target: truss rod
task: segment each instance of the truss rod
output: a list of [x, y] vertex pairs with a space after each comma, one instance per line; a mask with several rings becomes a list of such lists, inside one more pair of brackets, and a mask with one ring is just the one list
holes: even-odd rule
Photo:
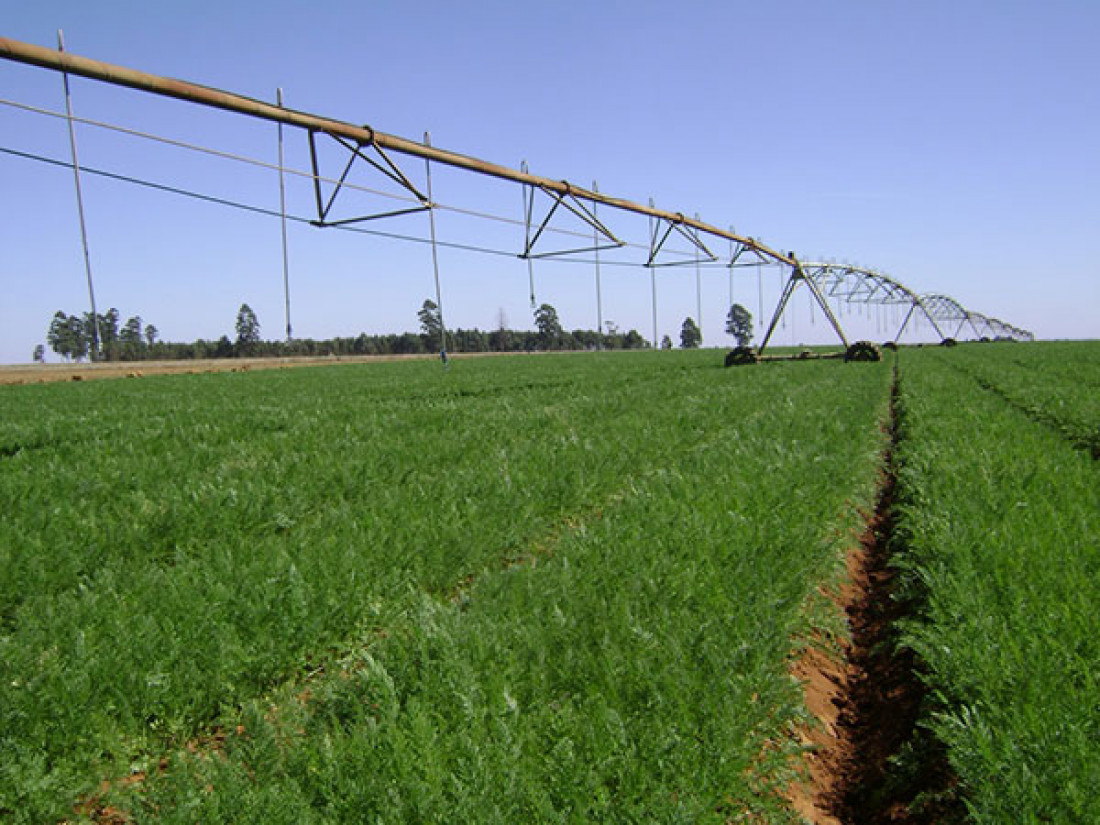
[[148, 73], [7, 38], [0, 38], [0, 58], [61, 72], [65, 72], [100, 81], [302, 128], [324, 131], [366, 144], [373, 144], [390, 150], [501, 179], [542, 188], [631, 212], [678, 223], [715, 236], [737, 241], [765, 256], [793, 267], [797, 264], [790, 256], [767, 247], [759, 242], [684, 216], [573, 186], [566, 182], [553, 180], [375, 130], [304, 112], [282, 108], [267, 102], [210, 87]]
[[[286, 339], [288, 343], [292, 340], [292, 332], [289, 281], [289, 258], [288, 251], [287, 218], [284, 153], [283, 124], [279, 123], [277, 127], [279, 180], [281, 224], [281, 239], [283, 263], [283, 275], [286, 333]], [[283, 91], [281, 87], [277, 89], [277, 102], [279, 106], [283, 107]]]
[[[282, 216], [278, 210], [257, 206], [143, 179], [81, 165], [81, 172], [87, 174], [197, 200], [246, 212], [277, 218]], [[376, 230], [350, 225], [336, 225], [328, 228], [395, 240], [426, 244], [431, 242], [429, 238]], [[515, 251], [439, 240], [438, 245], [442, 247], [515, 259]], [[72, 163], [0, 146], [0, 153], [57, 167], [72, 169]], [[313, 219], [287, 213], [287, 221], [313, 225]], [[627, 262], [620, 265], [637, 267], [641, 265]], [[562, 260], [566, 263], [579, 263], [579, 261]]]
[[[277, 164], [250, 157], [94, 119], [73, 115], [71, 122], [91, 126], [125, 135], [256, 167], [279, 171]], [[281, 171], [284, 174], [335, 185], [339, 184], [344, 188], [411, 204], [422, 203], [414, 196], [388, 192], [349, 181], [344, 181], [307, 171], [284, 166]], [[433, 209], [516, 226], [524, 226], [524, 221], [519, 219], [444, 203], [433, 203]], [[44, 116], [65, 120], [70, 118], [64, 113], [0, 97], [0, 105]], [[557, 234], [587, 239], [587, 233], [548, 225], [544, 231]], [[620, 246], [648, 251], [648, 245], [635, 242], [621, 242]]]
[[[279, 211], [173, 186], [82, 165], [80, 169], [83, 173], [239, 210], [272, 217], [280, 217]], [[388, 239], [425, 244], [430, 244], [430, 239], [411, 235], [369, 229], [351, 225], [334, 225], [329, 228]], [[463, 251], [486, 254], [511, 259], [516, 257], [514, 251], [449, 241], [439, 240], [437, 246]], [[1, 154], [72, 170], [70, 162], [0, 146]], [[609, 261], [601, 259], [600, 265], [627, 268], [645, 268], [643, 263], [628, 261]], [[594, 259], [578, 258], [548, 258], [546, 262], [565, 264], [594, 264]], [[312, 225], [313, 219], [287, 213], [287, 221]]]
[[[68, 129], [71, 151], [72, 162], [71, 166], [74, 177], [76, 199], [90, 305], [92, 325], [91, 360], [98, 360], [100, 356], [99, 316], [97, 312], [85, 214], [80, 174], [81, 168], [79, 163], [68, 74], [62, 71]], [[58, 29], [58, 45], [59, 53], [64, 53], [63, 33]]]
[[[238, 154], [90, 118], [73, 115], [72, 122], [91, 126], [125, 135], [256, 167], [280, 172], [278, 164]], [[347, 189], [412, 204], [420, 204], [416, 197], [381, 190], [350, 181], [329, 177], [285, 165], [281, 170], [283, 174], [334, 185], [338, 184]], [[525, 226], [524, 220], [444, 203], [433, 203], [432, 209], [515, 226]], [[48, 117], [67, 120], [67, 114], [0, 97], [0, 105]], [[700, 264], [703, 268], [720, 267], [740, 268], [757, 266], [760, 261], [725, 263], [702, 260]], [[587, 233], [556, 226], [546, 226], [544, 232], [587, 239]], [[649, 252], [649, 244], [619, 240], [618, 247]], [[665, 250], [668, 255], [690, 256], [692, 252], [677, 250]], [[634, 263], [607, 261], [609, 265], [634, 266]], [[782, 265], [781, 261], [766, 259], [767, 265]], [[735, 259], [747, 249], [738, 245]]]

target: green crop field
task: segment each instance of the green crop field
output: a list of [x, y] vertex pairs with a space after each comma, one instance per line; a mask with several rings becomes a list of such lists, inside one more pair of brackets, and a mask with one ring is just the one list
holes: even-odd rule
[[922, 610], [907, 627], [907, 639], [925, 664], [931, 695], [925, 721], [945, 745], [975, 822], [1100, 822], [1100, 642], [1096, 625], [1100, 600], [1100, 472], [1092, 456], [1100, 426], [1100, 346], [1091, 343], [962, 348], [958, 353], [932, 350], [903, 354], [901, 472], [899, 482], [904, 500], [900, 558]]
[[1006, 809], [1040, 822], [1095, 819], [1100, 747], [1095, 609], [1100, 591], [1095, 387], [1100, 380], [1097, 345], [994, 345], [902, 351], [880, 363], [792, 362], [723, 369], [719, 352], [591, 353], [431, 362], [388, 363], [0, 388], [0, 818], [21, 822], [100, 820], [188, 822], [455, 821], [795, 821], [785, 794], [798, 769], [795, 726], [811, 723], [790, 661], [807, 638], [844, 635], [843, 619], [823, 595], [845, 574], [844, 558], [875, 504], [896, 373], [900, 441], [894, 448], [900, 513], [894, 561], [916, 606], [901, 639], [919, 653], [928, 690], [922, 722], [945, 745], [959, 795], [977, 821], [1003, 822]]

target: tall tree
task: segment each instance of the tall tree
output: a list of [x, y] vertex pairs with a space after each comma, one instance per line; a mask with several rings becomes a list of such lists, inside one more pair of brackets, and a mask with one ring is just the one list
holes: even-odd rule
[[729, 335], [733, 336], [737, 342], [738, 346], [749, 346], [753, 335], [752, 314], [742, 305], [736, 303], [731, 306], [727, 316], [726, 331]]
[[702, 335], [697, 323], [690, 317], [686, 317], [682, 325], [680, 335], [680, 346], [685, 349], [698, 348], [702, 342]]
[[86, 314], [85, 318], [75, 315], [67, 315], [60, 310], [55, 313], [47, 332], [47, 342], [53, 351], [67, 360], [73, 359], [79, 360], [87, 355], [89, 350], [89, 340], [88, 336], [91, 328], [86, 321], [90, 314]]
[[250, 355], [260, 340], [260, 326], [256, 314], [245, 302], [239, 309], [237, 316], [235, 327], [237, 337], [235, 345], [238, 355]]
[[418, 312], [418, 316], [426, 350], [443, 350], [442, 333], [442, 314], [437, 304], [430, 299], [426, 299]]
[[144, 328], [144, 337], [147, 345], [151, 346], [155, 343], [159, 333], [156, 327], [151, 324], [147, 324]]
[[535, 310], [534, 317], [540, 344], [544, 349], [553, 349], [559, 345], [563, 336], [563, 330], [556, 309], [547, 303], [543, 303]]
[[[101, 313], [94, 315], [89, 311], [83, 313], [79, 316], [68, 316], [72, 319], [79, 321], [79, 325], [89, 338], [89, 350], [93, 361], [104, 357], [106, 336], [103, 329], [104, 325], [104, 317]], [[72, 325], [77, 325], [70, 320]]]
[[661, 338], [660, 348], [663, 350], [670, 350], [674, 347], [671, 338], [667, 334]]
[[54, 316], [47, 331], [47, 342], [53, 351], [67, 360], [71, 357], [71, 344], [68, 337], [68, 316], [59, 309]]
[[137, 360], [141, 358], [145, 347], [144, 340], [142, 336], [142, 320], [138, 315], [128, 319], [122, 327], [119, 336], [122, 360]]
[[111, 307], [101, 318], [101, 330], [105, 340], [108, 342], [116, 342], [119, 338], [119, 328], [120, 314], [117, 308]]
[[110, 307], [106, 313], [99, 316], [98, 323], [98, 330], [100, 338], [100, 353], [105, 360], [118, 360], [121, 354], [119, 325], [120, 315], [118, 308]]
[[78, 361], [83, 358], [88, 356], [92, 344], [91, 327], [77, 315], [69, 315], [67, 319], [67, 339], [69, 343], [71, 357]]
[[37, 344], [33, 351], [33, 361], [36, 363], [44, 363], [45, 352], [45, 348], [43, 344]]
[[139, 345], [142, 343], [142, 320], [139, 316], [135, 316], [128, 319], [123, 326], [120, 332], [120, 339], [124, 344]]

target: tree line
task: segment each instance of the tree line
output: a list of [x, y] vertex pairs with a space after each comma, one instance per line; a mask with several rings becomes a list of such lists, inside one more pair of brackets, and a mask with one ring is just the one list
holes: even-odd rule
[[[131, 317], [120, 326], [120, 312], [115, 308], [111, 308], [104, 314], [93, 315], [89, 312], [79, 315], [56, 312], [47, 330], [47, 342], [53, 351], [67, 360], [80, 360], [93, 355], [100, 360], [140, 360], [146, 352], [159, 343], [157, 328], [151, 324], [144, 324], [140, 316]], [[44, 346], [38, 345], [34, 352], [34, 361], [44, 361]]]
[[[554, 306], [543, 304], [534, 311], [535, 330], [512, 330], [502, 324], [497, 330], [447, 329], [445, 347], [441, 339], [442, 317], [434, 301], [426, 300], [418, 313], [420, 331], [322, 339], [262, 340], [260, 321], [247, 303], [240, 306], [234, 327], [235, 337], [224, 335], [215, 340], [200, 339], [192, 342], [172, 342], [160, 340], [157, 328], [137, 315], [120, 324], [121, 315], [115, 307], [93, 318], [91, 313], [73, 314], [57, 311], [48, 327], [46, 341], [51, 350], [67, 361], [97, 360], [106, 361], [179, 360], [210, 358], [414, 354], [437, 352], [445, 348], [449, 352], [517, 352], [600, 349], [648, 349], [649, 343], [634, 329], [627, 331], [564, 330]], [[34, 349], [34, 361], [44, 361], [46, 347], [39, 345]]]
[[[418, 311], [419, 331], [321, 339], [298, 338], [287, 341], [263, 341], [259, 320], [248, 304], [242, 304], [237, 313], [233, 340], [226, 334], [215, 340], [198, 340], [188, 343], [161, 341], [157, 328], [136, 315], [121, 323], [119, 311], [115, 307], [100, 315], [55, 313], [47, 331], [47, 342], [52, 350], [66, 360], [79, 361], [86, 359], [109, 361], [174, 360], [219, 358], [349, 355], [395, 355], [441, 352], [521, 352], [607, 349], [612, 350], [647, 349], [651, 345], [635, 328], [623, 333], [610, 324], [607, 332], [581, 329], [565, 331], [555, 308], [543, 302], [533, 313], [534, 330], [510, 330], [502, 318], [497, 330], [463, 329], [444, 329], [442, 315], [437, 304], [428, 298]], [[747, 345], [752, 336], [752, 317], [740, 304], [734, 304], [727, 317], [726, 332], [736, 338], [739, 345]], [[686, 318], [681, 329], [680, 342], [682, 348], [701, 347], [702, 333], [693, 318]], [[34, 361], [44, 361], [45, 348], [40, 344], [34, 350]], [[666, 335], [660, 346], [671, 349], [672, 342]]]

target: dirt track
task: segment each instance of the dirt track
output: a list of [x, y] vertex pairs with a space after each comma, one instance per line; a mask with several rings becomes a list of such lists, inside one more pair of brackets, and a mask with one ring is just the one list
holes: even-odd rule
[[0, 385], [42, 383], [59, 381], [90, 380], [113, 378], [136, 378], [148, 375], [209, 373], [231, 371], [235, 372], [268, 369], [282, 369], [294, 367], [357, 363], [375, 363], [391, 361], [433, 359], [439, 357], [433, 353], [412, 355], [287, 357], [283, 358], [247, 358], [192, 360], [48, 364], [0, 365]]

